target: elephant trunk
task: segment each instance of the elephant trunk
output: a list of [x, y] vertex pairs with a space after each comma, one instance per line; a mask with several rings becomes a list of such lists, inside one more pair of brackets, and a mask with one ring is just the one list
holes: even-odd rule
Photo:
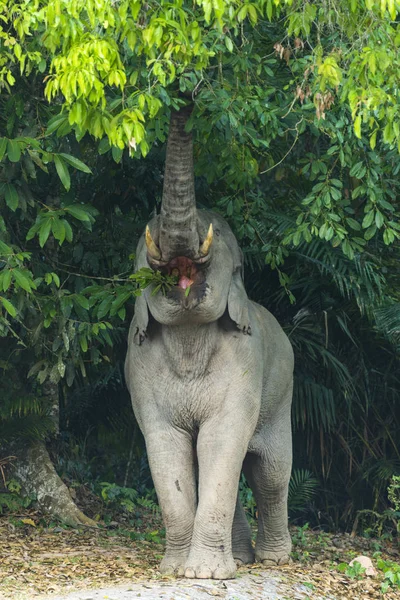
[[171, 117], [167, 149], [159, 235], [159, 243], [162, 259], [168, 261], [177, 256], [185, 256], [192, 259], [198, 254], [200, 245], [198, 230], [194, 183], [193, 154], [193, 147], [192, 134], [185, 131], [185, 125], [193, 108], [189, 106], [177, 111], [172, 112]]

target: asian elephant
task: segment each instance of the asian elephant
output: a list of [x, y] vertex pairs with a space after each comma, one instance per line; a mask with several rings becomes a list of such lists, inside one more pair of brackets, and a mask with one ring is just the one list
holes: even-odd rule
[[[197, 210], [195, 202], [192, 136], [184, 130], [191, 108], [172, 113], [168, 141], [161, 212], [150, 221], [137, 249], [137, 268], [147, 267], [176, 276], [177, 284], [166, 294], [152, 294], [151, 286], [137, 299], [129, 336], [125, 373], [135, 415], [144, 435], [152, 475], [166, 528], [166, 552], [160, 567], [161, 572], [193, 578], [229, 579], [235, 576], [236, 564], [260, 561], [266, 565], [282, 564], [288, 561], [291, 545], [288, 529], [287, 498], [292, 459], [290, 410], [292, 394], [293, 352], [287, 337], [273, 316], [264, 308], [248, 299], [243, 282], [243, 257], [233, 233], [224, 219], [214, 212]], [[255, 551], [252, 546], [250, 529], [238, 496], [238, 485], [242, 468], [255, 496], [258, 509], [258, 532]]]

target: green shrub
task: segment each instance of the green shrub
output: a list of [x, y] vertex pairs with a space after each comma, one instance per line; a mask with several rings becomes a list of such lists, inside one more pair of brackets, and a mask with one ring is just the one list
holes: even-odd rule
[[378, 567], [384, 574], [384, 579], [381, 586], [381, 590], [384, 594], [388, 591], [389, 587], [394, 588], [400, 589], [400, 565], [391, 561], [387, 561], [379, 558], [377, 562]]
[[5, 483], [6, 492], [0, 492], [0, 514], [16, 512], [26, 508], [30, 507], [34, 500], [34, 498], [29, 496], [22, 495], [21, 490], [21, 486], [16, 480], [12, 479]]
[[114, 483], [102, 482], [100, 485], [100, 493], [101, 497], [109, 508], [113, 511], [118, 512], [123, 511], [132, 514], [136, 512], [138, 508], [142, 508], [151, 511], [154, 515], [159, 513], [159, 507], [155, 499], [155, 495], [154, 491], [148, 491], [145, 496], [139, 496], [138, 492], [134, 488], [122, 487]]

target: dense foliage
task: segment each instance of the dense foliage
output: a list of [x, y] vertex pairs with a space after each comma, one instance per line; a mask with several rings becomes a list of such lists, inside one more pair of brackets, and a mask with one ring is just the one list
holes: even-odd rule
[[[149, 274], [132, 275], [136, 240], [161, 197], [164, 146], [170, 109], [194, 100], [195, 107], [190, 125], [194, 130], [198, 204], [220, 211], [229, 220], [245, 252], [249, 294], [279, 317], [296, 351], [296, 382], [293, 417], [297, 474], [292, 486], [307, 484], [306, 469], [311, 470], [321, 485], [313, 516], [329, 526], [353, 522], [357, 509], [387, 509], [386, 489], [393, 474], [400, 473], [400, 427], [399, 186], [400, 115], [398, 109], [399, 44], [398, 3], [393, 0], [260, 0], [253, 2], [234, 0], [159, 1], [119, 0], [3, 0], [0, 10], [0, 267], [0, 364], [2, 379], [0, 438], [48, 436], [54, 425], [54, 386], [58, 387], [64, 445], [59, 458], [60, 469], [78, 478], [101, 477], [140, 489], [150, 485], [142, 444], [124, 389], [122, 365], [129, 322], [137, 289], [150, 283]], [[68, 459], [77, 441], [85, 444], [84, 459]]]

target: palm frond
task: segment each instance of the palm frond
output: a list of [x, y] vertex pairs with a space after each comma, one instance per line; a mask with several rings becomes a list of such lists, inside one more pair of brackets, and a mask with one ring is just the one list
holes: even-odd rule
[[292, 473], [291, 478], [289, 483], [288, 504], [289, 511], [298, 511], [296, 512], [304, 511], [309, 503], [315, 495], [318, 485], [318, 481], [309, 470], [303, 469], [295, 469]]
[[394, 302], [392, 303], [375, 309], [374, 314], [377, 328], [396, 346], [400, 346], [400, 302]]
[[292, 417], [295, 429], [309, 427], [313, 430], [318, 430], [322, 426], [325, 432], [331, 431], [335, 424], [337, 419], [336, 412], [334, 391], [323, 384], [316, 381], [304, 378], [300, 375], [295, 377], [295, 381], [293, 398]]

